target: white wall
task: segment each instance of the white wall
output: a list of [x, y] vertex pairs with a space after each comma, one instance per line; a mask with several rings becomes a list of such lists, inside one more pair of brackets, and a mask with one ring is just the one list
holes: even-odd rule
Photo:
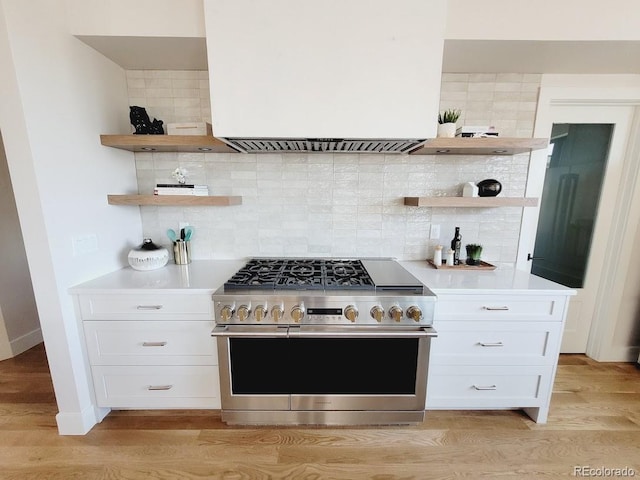
[[2, 133], [0, 130], [0, 222], [2, 226], [0, 230], [0, 262], [2, 266], [0, 270], [0, 321], [3, 325], [0, 329], [0, 345], [4, 344], [4, 348], [0, 347], [0, 360], [6, 359], [19, 354], [41, 342], [42, 338], [30, 274], [28, 266], [21, 227], [19, 221], [2, 138]]
[[[0, 77], [0, 122], [29, 264], [59, 410], [57, 420], [60, 433], [83, 434], [98, 420], [93, 407], [77, 322], [68, 288], [75, 284], [126, 265], [126, 252], [141, 240], [141, 227], [138, 209], [109, 207], [105, 196], [118, 188], [135, 188], [135, 172], [132, 154], [102, 147], [99, 142], [100, 133], [127, 130], [128, 108], [124, 71], [70, 35], [63, 1], [39, 0], [28, 2], [17, 0], [0, 0], [0, 65], [4, 74]], [[90, 253], [74, 255], [72, 239], [88, 235]]]

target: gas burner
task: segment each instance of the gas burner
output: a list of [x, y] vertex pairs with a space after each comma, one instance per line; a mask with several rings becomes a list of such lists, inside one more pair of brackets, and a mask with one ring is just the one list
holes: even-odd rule
[[238, 289], [249, 288], [253, 289], [332, 290], [375, 290], [375, 285], [365, 268], [360, 260], [303, 259], [284, 259], [280, 260], [264, 259], [252, 259], [228, 281], [224, 284], [226, 289]]
[[312, 276], [316, 273], [315, 269], [311, 266], [305, 266], [295, 265], [297, 266], [293, 266], [290, 270], [290, 274], [296, 277], [308, 277]]
[[367, 290], [376, 288], [367, 271], [359, 260], [353, 261], [326, 261], [326, 276], [325, 287], [332, 290], [347, 289]]

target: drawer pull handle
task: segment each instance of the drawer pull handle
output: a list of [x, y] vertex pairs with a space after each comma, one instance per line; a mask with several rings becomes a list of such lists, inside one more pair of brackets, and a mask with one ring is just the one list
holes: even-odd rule
[[480, 346], [485, 347], [503, 347], [504, 345], [504, 343], [500, 341], [496, 342], [478, 342]]
[[484, 310], [493, 311], [508, 311], [510, 307], [506, 306], [484, 306], [482, 307]]
[[497, 390], [497, 386], [495, 385], [484, 386], [478, 385], [473, 385], [473, 388], [478, 391], [492, 391]]
[[163, 308], [163, 305], [139, 305], [135, 308], [137, 308], [137, 310], [159, 310]]
[[151, 385], [146, 388], [150, 391], [164, 391], [169, 390], [174, 386], [172, 385]]
[[142, 345], [144, 347], [159, 347], [166, 346], [168, 342], [164, 341], [159, 341], [161, 342], [143, 342]]

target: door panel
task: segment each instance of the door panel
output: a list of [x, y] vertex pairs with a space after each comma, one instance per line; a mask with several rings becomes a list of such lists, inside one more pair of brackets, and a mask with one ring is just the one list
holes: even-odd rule
[[582, 288], [588, 260], [608, 156], [610, 142], [613, 131], [613, 124], [574, 124], [561, 123], [553, 125], [550, 143], [552, 151], [547, 165], [531, 273], [573, 288]]
[[[603, 270], [605, 253], [613, 242], [610, 237], [627, 142], [633, 116], [633, 107], [617, 106], [558, 105], [551, 107], [549, 131], [552, 139], [557, 136], [553, 153], [548, 160], [545, 184], [542, 196], [534, 256], [544, 258], [533, 260], [532, 273], [575, 288], [578, 294], [570, 302], [561, 349], [562, 353], [585, 353], [590, 332]], [[598, 167], [594, 157], [604, 157], [606, 161]], [[566, 152], [577, 153], [577, 158], [570, 159]], [[597, 212], [591, 220], [585, 212], [589, 211]], [[602, 187], [598, 193], [598, 183]]]

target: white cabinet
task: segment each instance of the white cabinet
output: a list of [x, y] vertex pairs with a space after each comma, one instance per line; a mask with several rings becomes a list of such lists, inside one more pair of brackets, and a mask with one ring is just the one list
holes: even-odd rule
[[431, 353], [432, 362], [441, 365], [554, 365], [557, 355], [556, 347], [560, 340], [560, 331], [558, 322], [519, 322], [511, 320], [507, 321], [437, 321], [438, 338], [432, 342]]
[[568, 300], [567, 296], [498, 293], [484, 295], [438, 294], [434, 324], [439, 336], [432, 342], [427, 399], [427, 409], [512, 409], [523, 408], [538, 423], [546, 422]]
[[90, 364], [97, 406], [108, 408], [220, 408], [219, 377], [216, 344], [210, 335], [214, 326], [210, 294], [155, 293], [141, 294], [79, 294], [76, 303], [85, 337], [86, 353]]
[[84, 330], [88, 353], [91, 365], [217, 365], [217, 347], [210, 334], [215, 322], [183, 321], [89, 321], [84, 323]]
[[526, 407], [539, 407], [548, 393], [548, 388], [544, 379], [550, 375], [550, 367], [538, 366], [446, 366], [442, 365], [430, 374], [429, 387], [433, 393], [429, 398], [428, 405], [433, 408], [458, 409], [488, 409]]
[[212, 320], [212, 301], [208, 295], [169, 293], [151, 293], [149, 294], [88, 294], [79, 296], [79, 304], [82, 320], [162, 320], [166, 319], [173, 320], [177, 319], [188, 320]]
[[99, 407], [122, 408], [220, 408], [218, 370], [213, 366], [92, 366], [92, 371], [97, 402]]
[[560, 296], [553, 296], [513, 294], [502, 293], [504, 294], [487, 294], [481, 295], [477, 294], [463, 295], [438, 295], [436, 310], [438, 320], [470, 320], [475, 321], [482, 320], [503, 321], [507, 320], [518, 321], [561, 321], [566, 297]]

